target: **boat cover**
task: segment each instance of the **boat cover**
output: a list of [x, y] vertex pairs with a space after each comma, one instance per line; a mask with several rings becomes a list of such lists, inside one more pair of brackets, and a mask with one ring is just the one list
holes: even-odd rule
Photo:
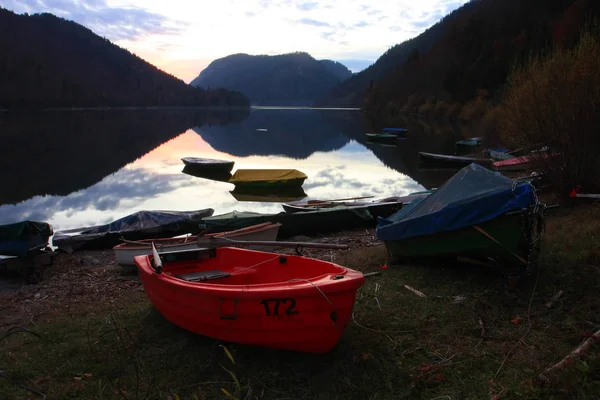
[[229, 182], [234, 184], [244, 182], [267, 181], [277, 181], [297, 179], [305, 179], [308, 177], [303, 172], [293, 169], [238, 169], [233, 175]]
[[527, 208], [536, 203], [537, 199], [531, 184], [526, 182], [515, 185], [513, 191], [513, 181], [497, 172], [491, 171], [476, 164], [470, 164], [462, 169], [428, 197], [421, 199], [417, 199], [394, 214], [387, 218], [380, 218], [376, 231], [378, 239], [384, 241], [400, 240], [408, 238], [455, 230], [489, 221], [509, 211]]
[[33, 236], [48, 237], [54, 233], [51, 225], [45, 222], [27, 221], [23, 221], [21, 222], [0, 226], [0, 241], [17, 240], [26, 240]]
[[213, 215], [214, 210], [210, 209], [193, 211], [141, 211], [134, 213], [105, 225], [97, 226], [82, 232], [80, 234], [114, 233], [141, 232], [167, 226], [171, 227], [178, 224], [187, 223], [198, 221], [205, 217]]
[[403, 128], [383, 128], [382, 131], [387, 132], [407, 132], [407, 129]]

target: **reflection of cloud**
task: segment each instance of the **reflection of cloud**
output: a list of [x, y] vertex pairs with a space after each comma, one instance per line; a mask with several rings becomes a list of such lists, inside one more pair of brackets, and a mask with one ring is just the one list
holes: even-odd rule
[[330, 25], [329, 23], [309, 18], [303, 18], [299, 20], [297, 20], [297, 24], [298, 23], [311, 26], [320, 27], [329, 27]]
[[20, 13], [48, 12], [63, 18], [69, 19], [86, 26], [99, 35], [114, 40], [134, 40], [149, 35], [173, 35], [181, 33], [186, 24], [180, 21], [173, 21], [162, 15], [148, 11], [142, 8], [132, 7], [110, 7], [105, 0], [8, 0], [6, 7]]
[[319, 3], [315, 2], [303, 2], [305, 3], [300, 3], [296, 5], [297, 8], [302, 11], [309, 11], [317, 7]]
[[141, 169], [123, 169], [92, 186], [64, 197], [52, 196], [38, 196], [24, 202], [14, 205], [0, 206], [0, 224], [26, 220], [49, 221], [56, 212], [65, 212], [69, 217], [77, 212], [92, 209], [101, 211], [116, 210], [122, 201], [135, 199], [146, 200], [177, 189], [181, 187], [195, 185], [196, 183], [184, 174], [157, 174]]
[[303, 186], [306, 191], [311, 189], [326, 188], [336, 188], [338, 191], [346, 189], [354, 193], [359, 189], [362, 196], [367, 196], [384, 194], [393, 195], [404, 195], [410, 193], [424, 190], [423, 186], [415, 182], [407, 176], [401, 175], [397, 179], [385, 178], [380, 180], [372, 179], [361, 181], [355, 178], [348, 177], [343, 171], [344, 168], [337, 167], [329, 168], [322, 170], [313, 176], [315, 178], [309, 178]]

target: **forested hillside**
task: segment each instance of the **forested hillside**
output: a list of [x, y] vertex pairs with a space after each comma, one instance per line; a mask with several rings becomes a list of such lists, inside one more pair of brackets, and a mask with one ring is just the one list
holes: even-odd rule
[[248, 97], [253, 104], [262, 105], [312, 105], [314, 100], [322, 96], [331, 88], [352, 75], [348, 69], [340, 63], [329, 60], [317, 60], [305, 52], [298, 52], [273, 56], [261, 55], [235, 54], [213, 61], [190, 85], [205, 88], [221, 87], [241, 92]]
[[205, 106], [248, 105], [248, 100], [239, 93], [218, 89], [208, 91], [195, 88], [161, 70], [78, 24], [49, 14], [19, 15], [0, 7], [0, 108], [31, 107], [81, 107], [104, 106]]
[[360, 105], [373, 112], [388, 112], [417, 113], [435, 117], [455, 117], [461, 114], [466, 119], [479, 112], [481, 100], [494, 96], [503, 85], [512, 66], [530, 56], [544, 51], [554, 44], [573, 46], [583, 24], [599, 13], [600, 1], [593, 0], [472, 0], [417, 37], [394, 47], [384, 54], [374, 65], [331, 90], [328, 97], [321, 101], [321, 105]]

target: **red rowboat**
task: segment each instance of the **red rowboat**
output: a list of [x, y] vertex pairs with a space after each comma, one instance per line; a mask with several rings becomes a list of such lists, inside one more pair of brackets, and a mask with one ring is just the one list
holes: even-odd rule
[[541, 168], [543, 165], [542, 159], [553, 158], [557, 158], [561, 155], [557, 153], [550, 154], [544, 153], [541, 157], [523, 156], [495, 162], [493, 164], [494, 169], [500, 171], [513, 171], [526, 170], [538, 168]]
[[362, 273], [332, 263], [300, 256], [291, 256], [237, 248], [224, 247], [207, 249], [147, 255], [134, 257], [147, 295], [152, 303], [165, 318], [183, 328], [203, 335], [224, 341], [315, 353], [325, 353], [335, 346], [352, 314], [357, 289], [365, 282]]

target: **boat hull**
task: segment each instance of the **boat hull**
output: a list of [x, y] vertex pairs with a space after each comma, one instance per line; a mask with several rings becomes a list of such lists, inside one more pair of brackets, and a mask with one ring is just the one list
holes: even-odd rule
[[478, 226], [501, 244], [501, 246], [476, 229], [472, 226], [452, 231], [438, 233], [430, 235], [414, 237], [406, 239], [384, 242], [392, 262], [397, 263], [412, 258], [453, 256], [469, 256], [477, 258], [486, 258], [496, 256], [514, 263], [516, 259], [509, 251], [526, 259], [528, 251], [522, 247], [523, 229], [523, 217], [522, 212], [513, 212], [495, 218]]
[[291, 204], [283, 204], [282, 207], [286, 213], [302, 213], [319, 210], [325, 208], [336, 206], [346, 207], [352, 209], [361, 209], [368, 210], [371, 215], [375, 218], [380, 217], [386, 218], [402, 208], [403, 202], [370, 203], [362, 203], [358, 202], [358, 204], [354, 205], [352, 203], [338, 204], [331, 205], [327, 207], [319, 206], [312, 207], [308, 206], [299, 206]]
[[[361, 273], [330, 263], [297, 256], [283, 256], [276, 254], [240, 249], [220, 248], [214, 250], [214, 258], [222, 259], [221, 264], [232, 263], [235, 258], [238, 264], [256, 266], [232, 272], [231, 276], [203, 282], [189, 282], [169, 275], [170, 265], [166, 263], [162, 273], [157, 275], [152, 268], [152, 256], [136, 257], [136, 264], [148, 298], [157, 310], [168, 320], [176, 325], [193, 332], [223, 341], [281, 349], [315, 353], [325, 353], [332, 349], [338, 342], [352, 314], [357, 289], [364, 283], [364, 277]], [[323, 266], [323, 272], [299, 279], [280, 271], [281, 277], [265, 277], [265, 283], [245, 284], [244, 274], [277, 269], [303, 269], [315, 268], [316, 262]], [[227, 256], [233, 250], [238, 252], [233, 259]], [[214, 264], [209, 264], [204, 268], [214, 268]], [[236, 284], [227, 284], [234, 279]], [[274, 265], [265, 264], [266, 260]]]
[[271, 180], [260, 180], [243, 182], [241, 181], [231, 182], [235, 184], [236, 188], [249, 189], [255, 189], [278, 188], [294, 188], [302, 186], [306, 178], [291, 178], [293, 179]]
[[[117, 263], [121, 265], [135, 265], [134, 257], [151, 254], [151, 243], [154, 243], [158, 253], [162, 254], [167, 252], [193, 250], [207, 247], [200, 244], [198, 236], [191, 236], [187, 238], [176, 238], [149, 240], [145, 240], [134, 243], [126, 243], [118, 245], [114, 247], [114, 252]], [[225, 237], [235, 240], [246, 241], [276, 241], [281, 224], [276, 224], [267, 223], [239, 230], [206, 236]], [[250, 246], [251, 249], [260, 250], [264, 248], [258, 246]]]
[[444, 166], [463, 167], [473, 163], [485, 166], [490, 166], [493, 160], [480, 158], [463, 156], [455, 156], [422, 152], [418, 152], [422, 163], [429, 165]]
[[250, 215], [240, 212], [238, 216], [225, 215], [206, 218], [202, 221], [202, 227], [211, 233], [223, 232], [229, 230], [237, 229], [260, 223], [269, 222], [282, 224], [277, 238], [281, 239], [301, 235], [311, 236], [310, 235], [373, 227], [377, 225], [377, 220], [366, 210], [341, 207], [322, 210], [297, 213], [260, 214], [256, 213]]
[[212, 172], [216, 172], [229, 173], [233, 169], [234, 163], [233, 161], [226, 161], [209, 159], [205, 159], [189, 157], [187, 158], [182, 158], [183, 164], [191, 170]]

